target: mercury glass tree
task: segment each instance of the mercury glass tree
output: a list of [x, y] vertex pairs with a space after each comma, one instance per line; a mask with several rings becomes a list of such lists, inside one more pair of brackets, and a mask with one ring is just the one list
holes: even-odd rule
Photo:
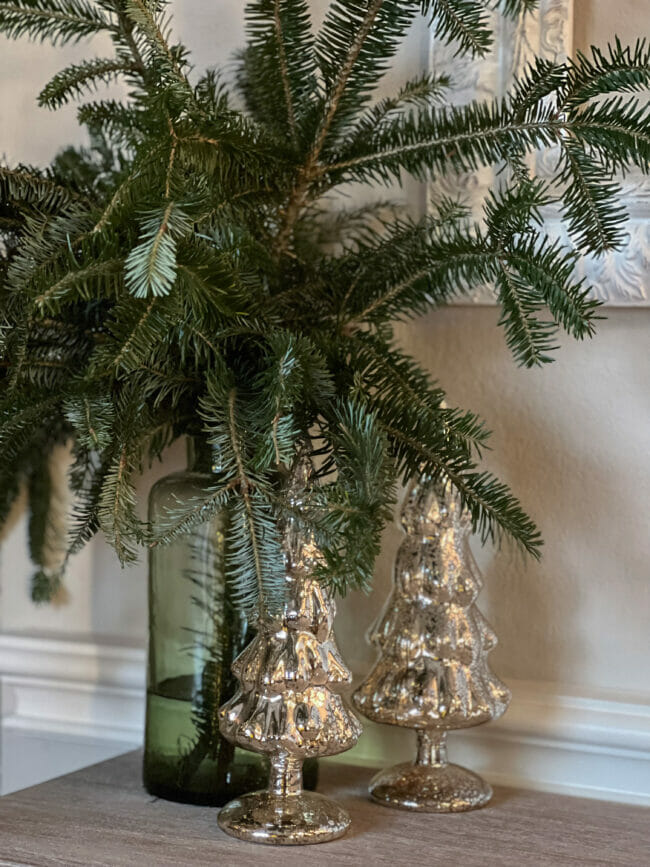
[[[275, 844], [319, 843], [336, 838], [346, 832], [351, 819], [345, 810], [322, 795], [302, 791], [302, 766], [304, 759], [337, 754], [355, 745], [362, 726], [335, 690], [351, 680], [350, 673], [338, 651], [332, 630], [336, 606], [314, 572], [321, 555], [311, 535], [301, 530], [298, 517], [288, 519], [284, 534], [287, 600], [279, 616], [262, 618], [254, 640], [233, 663], [233, 672], [241, 684], [237, 693], [221, 710], [221, 732], [238, 746], [271, 756], [271, 772], [268, 790], [250, 794], [234, 800], [219, 813], [219, 825], [231, 835], [251, 841]], [[298, 515], [308, 494], [310, 463], [301, 459], [289, 487], [288, 506]]]
[[478, 725], [501, 715], [507, 708], [511, 693], [488, 668], [487, 653], [496, 645], [496, 636], [474, 603], [483, 584], [467, 543], [472, 523], [448, 480], [433, 481], [424, 477], [410, 485], [402, 510], [401, 523], [406, 534], [396, 557], [393, 592], [369, 638], [380, 650], [378, 661], [354, 694], [355, 704], [362, 713], [374, 721], [416, 729], [418, 741], [416, 762], [401, 764], [378, 773], [369, 785], [372, 798], [389, 806], [432, 812], [456, 812], [480, 806], [490, 801], [491, 789], [479, 776], [446, 760], [446, 731]]

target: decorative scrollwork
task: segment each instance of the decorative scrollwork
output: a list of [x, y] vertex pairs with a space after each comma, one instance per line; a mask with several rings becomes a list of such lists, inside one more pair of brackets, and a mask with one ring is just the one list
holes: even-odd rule
[[[433, 69], [445, 69], [450, 75], [454, 84], [454, 104], [463, 105], [474, 99], [500, 98], [507, 92], [514, 79], [521, 74], [536, 55], [559, 61], [572, 51], [574, 0], [541, 0], [538, 11], [517, 21], [507, 20], [493, 12], [492, 21], [496, 46], [486, 58], [468, 61], [467, 57], [456, 57], [452, 48], [433, 37], [431, 48], [431, 65]], [[583, 263], [580, 274], [592, 285], [595, 296], [609, 306], [650, 306], [649, 270], [650, 262], [650, 180], [637, 173], [631, 173], [622, 183], [623, 196], [630, 216], [629, 241], [623, 249], [599, 258], [590, 258]], [[461, 195], [472, 208], [474, 215], [479, 218], [484, 197], [494, 185], [496, 178], [494, 170], [483, 169], [475, 173], [449, 174], [434, 180], [430, 186], [431, 202], [443, 195]], [[540, 154], [534, 162], [536, 173], [543, 176], [548, 174], [557, 156], [552, 151]], [[472, 302], [478, 304], [494, 304], [494, 294], [486, 287], [473, 294]], [[565, 235], [560, 218], [552, 214], [548, 221], [549, 235]]]

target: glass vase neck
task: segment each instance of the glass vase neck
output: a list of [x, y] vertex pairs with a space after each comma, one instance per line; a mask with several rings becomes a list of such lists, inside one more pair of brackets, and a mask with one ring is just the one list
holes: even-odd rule
[[213, 474], [220, 472], [220, 464], [218, 452], [214, 446], [207, 442], [204, 437], [190, 436], [187, 439], [187, 467], [189, 471]]

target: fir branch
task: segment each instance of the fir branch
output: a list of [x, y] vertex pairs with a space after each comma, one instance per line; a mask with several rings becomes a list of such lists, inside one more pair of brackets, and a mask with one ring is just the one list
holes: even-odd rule
[[610, 182], [608, 173], [593, 163], [589, 155], [577, 144], [568, 139], [562, 143], [563, 169], [559, 177], [560, 182], [565, 183], [564, 212], [568, 221], [568, 227], [580, 248], [598, 253], [619, 249], [623, 241], [623, 226], [627, 218], [626, 208], [621, 204], [620, 186]]
[[135, 511], [136, 496], [133, 481], [134, 468], [129, 447], [125, 444], [120, 449], [110, 464], [103, 480], [97, 513], [99, 525], [114, 548], [122, 564], [137, 561], [138, 548], [134, 544], [134, 539], [138, 540], [141, 535], [139, 524]]
[[31, 167], [22, 167], [10, 168], [6, 166], [0, 166], [0, 202], [17, 202], [35, 206], [47, 211], [53, 211], [81, 198], [75, 190], [66, 187], [38, 169]]
[[597, 98], [612, 92], [640, 92], [650, 87], [650, 47], [645, 39], [639, 41], [633, 46], [623, 46], [620, 39], [616, 38], [614, 45], [608, 45], [606, 53], [593, 45], [591, 49], [591, 58], [578, 50], [575, 60], [568, 60], [568, 75], [559, 93], [559, 103], [562, 108], [573, 109], [593, 98]]
[[500, 11], [505, 15], [512, 18], [517, 18], [529, 14], [534, 11], [539, 7], [539, 0], [496, 0], [496, 4]]
[[[298, 171], [295, 185], [285, 209], [281, 226], [276, 238], [276, 248], [279, 256], [285, 252], [295, 223], [305, 203], [310, 184], [319, 173], [318, 165], [321, 153], [335, 125], [342, 125], [354, 108], [367, 99], [369, 92], [385, 70], [387, 61], [395, 51], [415, 12], [414, 3], [399, 3], [395, 0], [371, 0], [366, 4], [357, 0], [334, 0], [315, 44], [320, 68], [325, 78], [327, 95], [325, 109], [305, 164]], [[375, 41], [369, 40], [378, 18], [383, 26], [376, 26]]]
[[76, 462], [71, 471], [72, 487], [75, 494], [70, 516], [70, 526], [67, 543], [66, 564], [70, 557], [82, 549], [100, 529], [100, 520], [99, 515], [103, 484], [110, 464], [106, 458], [98, 459], [95, 452], [88, 453], [77, 448]]
[[446, 41], [456, 40], [459, 44], [458, 54], [462, 51], [482, 57], [490, 50], [493, 40], [491, 31], [489, 27], [484, 3], [479, 0], [423, 0], [422, 6], [425, 13], [430, 10], [435, 24], [434, 33], [440, 39]]
[[99, 83], [107, 84], [113, 81], [121, 74], [127, 75], [139, 71], [136, 65], [117, 58], [96, 58], [91, 60], [69, 66], [55, 75], [41, 91], [38, 98], [39, 105], [52, 109], [56, 109], [67, 103], [72, 99], [77, 98], [85, 91], [96, 89]]
[[557, 329], [554, 323], [540, 320], [535, 315], [540, 306], [537, 294], [531, 290], [528, 284], [512, 271], [505, 259], [499, 259], [500, 268], [496, 281], [498, 296], [502, 309], [499, 325], [504, 325], [507, 342], [520, 364], [529, 367], [540, 365], [551, 361], [550, 352], [557, 348], [551, 341]]
[[278, 578], [277, 563], [271, 563], [272, 569], [268, 569], [268, 562], [264, 556], [262, 547], [264, 534], [271, 535], [273, 526], [272, 515], [260, 493], [254, 490], [245, 468], [241, 443], [241, 436], [235, 412], [237, 392], [233, 387], [228, 394], [228, 406], [226, 418], [228, 435], [237, 473], [236, 478], [241, 500], [234, 506], [232, 518], [233, 533], [237, 534], [238, 526], [246, 531], [234, 536], [229, 559], [238, 566], [246, 568], [253, 573], [257, 589], [254, 597], [249, 591], [240, 601], [247, 607], [251, 608], [254, 600], [260, 611], [269, 610], [273, 600], [267, 597], [268, 583], [277, 584]]
[[111, 259], [111, 260], [95, 262], [79, 268], [70, 270], [62, 276], [34, 299], [34, 306], [41, 311], [48, 310], [54, 312], [58, 310], [61, 302], [75, 302], [81, 299], [88, 300], [100, 293], [114, 296], [121, 285], [121, 277], [123, 266], [123, 259]]
[[91, 396], [83, 394], [68, 398], [64, 404], [64, 414], [74, 431], [77, 443], [84, 449], [88, 451], [105, 449], [110, 446], [112, 438], [112, 426], [114, 419], [114, 408], [110, 400], [104, 395], [95, 395]]
[[[151, 352], [160, 336], [158, 329], [152, 329], [150, 323], [156, 312], [156, 307], [160, 305], [160, 298], [154, 297], [148, 303], [140, 315], [130, 328], [127, 335], [122, 334], [118, 341], [119, 349], [111, 363], [117, 370], [123, 367], [128, 370], [138, 366]], [[122, 314], [116, 317], [116, 323], [122, 323], [126, 317]], [[99, 364], [105, 363], [104, 358], [100, 357]]]
[[131, 294], [137, 298], [168, 295], [175, 281], [177, 272], [176, 252], [177, 239], [187, 234], [191, 228], [191, 222], [181, 207], [176, 202], [170, 202], [162, 209], [148, 213], [142, 223], [140, 244], [134, 248], [126, 259], [125, 268], [126, 285]]
[[317, 568], [317, 574], [337, 592], [343, 594], [351, 588], [368, 589], [372, 580], [372, 567], [381, 545], [381, 533], [395, 500], [394, 468], [388, 456], [388, 446], [379, 421], [374, 412], [363, 403], [351, 401], [326, 409], [320, 427], [322, 438], [336, 453], [336, 480], [316, 488], [298, 520], [304, 522], [314, 534], [321, 550], [324, 562]]
[[[287, 128], [293, 145], [297, 146], [302, 135], [301, 123], [310, 99], [316, 93], [316, 71], [308, 5], [304, 0], [256, 0], [247, 4], [246, 11], [248, 46], [242, 60], [239, 82], [253, 116], [279, 134]], [[278, 112], [274, 99], [279, 91], [283, 98], [282, 110]]]
[[458, 171], [476, 170], [482, 165], [490, 165], [508, 157], [511, 145], [531, 149], [553, 145], [562, 126], [549, 107], [538, 104], [521, 116], [516, 117], [506, 105], [474, 103], [467, 106], [449, 108], [443, 111], [420, 110], [404, 118], [398, 118], [389, 126], [380, 127], [375, 136], [355, 144], [355, 149], [342, 149], [337, 159], [320, 167], [319, 173], [335, 183], [340, 183], [344, 179], [366, 180], [370, 178], [385, 180], [404, 169], [418, 177], [424, 177], [427, 171], [449, 171], [451, 167]]
[[[463, 506], [469, 508], [474, 528], [483, 542], [499, 542], [505, 533], [536, 559], [540, 559], [541, 535], [532, 520], [523, 512], [519, 503], [507, 487], [488, 472], [477, 472], [469, 466], [457, 469], [441, 459], [438, 453], [404, 431], [388, 425], [383, 426], [396, 449], [400, 468], [405, 480], [421, 472], [436, 478], [442, 473], [446, 475], [460, 495]], [[412, 463], [411, 455], [417, 455], [416, 463]]]
[[47, 39], [54, 44], [64, 45], [69, 42], [74, 42], [103, 30], [111, 30], [111, 22], [95, 5], [85, 0], [14, 0], [14, 2], [0, 2], [0, 32], [9, 38], [16, 39], [23, 36], [42, 41]]
[[149, 548], [169, 544], [179, 538], [184, 536], [196, 527], [213, 519], [216, 515], [224, 513], [233, 501], [233, 493], [238, 484], [237, 480], [232, 480], [225, 484], [216, 484], [203, 490], [200, 495], [185, 497], [181, 500], [175, 497], [173, 506], [167, 506], [163, 514], [156, 517], [155, 523], [149, 531]]
[[157, 5], [146, 0], [125, 0], [125, 10], [130, 20], [138, 27], [150, 46], [156, 57], [163, 62], [165, 69], [169, 71], [173, 82], [179, 86], [184, 99], [201, 115], [202, 111], [196, 100], [195, 94], [178, 58], [179, 51], [173, 51], [169, 44], [164, 32], [164, 25], [160, 17]]

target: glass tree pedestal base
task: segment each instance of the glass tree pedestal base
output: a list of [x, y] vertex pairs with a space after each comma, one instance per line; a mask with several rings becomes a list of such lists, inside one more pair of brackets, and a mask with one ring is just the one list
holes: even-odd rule
[[370, 783], [369, 791], [373, 800], [383, 805], [402, 809], [425, 812], [460, 812], [479, 808], [488, 803], [492, 796], [491, 787], [476, 774], [455, 764], [449, 764], [437, 766], [425, 766], [409, 763], [404, 763], [385, 770], [377, 774]]
[[446, 813], [473, 810], [486, 805], [492, 797], [492, 789], [480, 776], [460, 766], [448, 763], [445, 739], [446, 732], [418, 730], [418, 751], [415, 763], [403, 763], [379, 772], [371, 781], [369, 791], [372, 799], [383, 805], [413, 811]]
[[326, 842], [342, 836], [350, 826], [350, 815], [336, 803], [319, 794], [306, 792], [296, 795], [260, 791], [237, 798], [219, 813], [218, 824], [227, 834], [246, 841], [274, 845], [300, 845]]
[[236, 798], [219, 812], [218, 821], [220, 828], [230, 835], [246, 841], [272, 845], [302, 845], [326, 842], [343, 836], [351, 822], [349, 814], [336, 803], [319, 794], [304, 791], [302, 787], [302, 760], [282, 753], [273, 755], [271, 759], [271, 770], [268, 790], [255, 792]]

